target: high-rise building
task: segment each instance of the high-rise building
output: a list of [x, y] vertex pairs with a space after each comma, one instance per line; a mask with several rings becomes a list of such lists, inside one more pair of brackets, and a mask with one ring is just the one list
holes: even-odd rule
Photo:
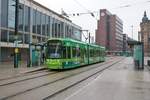
[[141, 31], [139, 33], [139, 40], [140, 38], [142, 43], [143, 41], [144, 46], [144, 55], [146, 56], [150, 56], [150, 21], [147, 16], [146, 12], [145, 10], [144, 15], [142, 19], [142, 22], [140, 24]]
[[[40, 4], [33, 0], [19, 0], [19, 25], [18, 40], [21, 40], [21, 42], [18, 46], [20, 54], [21, 53], [22, 61], [27, 62], [27, 60], [29, 57], [29, 43], [32, 44], [38, 44], [46, 41], [47, 39], [52, 38], [72, 38], [77, 40], [81, 40], [81, 27], [72, 23], [72, 21], [65, 17], [55, 12]], [[0, 0], [0, 62], [8, 62], [12, 61], [13, 63], [13, 56], [11, 56], [14, 52], [14, 46], [15, 48], [14, 42], [15, 32], [14, 34], [15, 24], [15, 7], [16, 3], [15, 0]], [[39, 49], [38, 46], [36, 49]], [[34, 47], [32, 48], [35, 49]]]
[[123, 21], [118, 17], [116, 16], [118, 15], [111, 14], [108, 10], [104, 9], [101, 9], [100, 12], [100, 20], [98, 20], [98, 23], [96, 33], [96, 43], [99, 45], [105, 46], [108, 51], [122, 51], [123, 47]]

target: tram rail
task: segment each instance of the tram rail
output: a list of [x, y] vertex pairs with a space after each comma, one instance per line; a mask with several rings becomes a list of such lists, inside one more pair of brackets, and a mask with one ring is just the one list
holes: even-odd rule
[[[26, 90], [18, 91], [19, 92], [15, 91], [17, 92], [12, 94], [11, 93], [6, 96], [4, 96], [1, 98], [0, 99], [9, 99], [25, 93], [28, 92], [32, 91], [45, 86], [50, 85], [54, 83], [58, 82], [62, 80], [67, 79], [71, 77], [74, 77], [75, 76], [91, 70], [93, 70], [97, 68], [101, 68], [98, 66], [102, 66], [105, 65], [105, 66], [110, 63], [112, 63], [112, 60], [108, 60], [110, 61], [104, 62], [106, 63], [96, 64], [91, 67], [83, 67], [77, 69], [74, 70], [80, 70], [79, 71], [79, 72], [78, 72], [68, 75], [58, 78], [54, 79], [56, 80], [49, 81], [43, 84], [41, 84], [32, 88], [24, 89]], [[103, 68], [99, 71], [98, 71], [91, 75], [87, 77], [86, 78], [79, 81], [66, 88], [62, 89], [64, 90], [56, 91], [58, 92], [51, 94], [53, 95], [50, 95], [43, 99], [46, 99], [52, 97], [54, 95], [55, 95], [60, 92], [65, 90], [66, 89], [72, 86], [76, 85], [76, 84], [81, 82], [98, 73], [104, 70], [108, 69], [108, 67], [110, 67], [116, 63], [120, 61], [115, 62], [117, 61], [113, 62], [114, 63], [109, 65], [105, 68]], [[34, 79], [33, 76], [32, 78], [23, 80], [21, 81], [22, 80], [17, 81], [7, 84], [7, 85], [16, 84], [14, 83], [18, 84], [16, 83], [21, 82], [28, 80]], [[6, 86], [6, 85], [2, 85], [4, 86], [0, 86], [0, 88]], [[84, 70], [82, 71], [80, 71], [81, 70], [81, 68]], [[60, 72], [58, 73], [62, 73], [64, 72]], [[57, 73], [53, 73], [53, 75], [55, 74]], [[70, 71], [69, 69], [68, 73]], [[72, 69], [71, 71], [73, 71]], [[65, 72], [67, 72], [66, 70]], [[45, 76], [47, 76], [46, 74]], [[37, 76], [36, 78], [38, 78]]]

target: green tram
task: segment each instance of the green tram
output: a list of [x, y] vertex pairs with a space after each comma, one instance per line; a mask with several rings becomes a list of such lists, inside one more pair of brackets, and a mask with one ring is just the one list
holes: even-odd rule
[[74, 40], [73, 39], [53, 38], [54, 39], [49, 39], [47, 42], [46, 55], [46, 59], [45, 63], [47, 67], [47, 68], [52, 69], [68, 69], [78, 67], [85, 65], [101, 62], [104, 62], [105, 60], [105, 48], [101, 46], [90, 44], [85, 43], [80, 41]]

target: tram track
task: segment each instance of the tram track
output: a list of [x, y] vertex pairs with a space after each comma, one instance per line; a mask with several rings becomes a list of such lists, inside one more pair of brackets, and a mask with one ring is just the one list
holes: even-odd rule
[[[4, 86], [16, 83], [25, 81], [33, 79], [38, 78], [49, 75], [52, 75], [57, 73], [59, 72], [48, 72], [46, 73], [42, 74], [44, 75], [38, 75], [34, 76], [35, 74], [33, 76], [29, 76], [29, 78], [24, 78], [24, 79], [22, 78], [26, 76], [20, 77], [22, 79], [17, 80], [19, 79], [13, 79], [17, 81], [12, 81], [11, 83], [9, 79], [8, 82], [0, 82], [0, 87], [3, 86]], [[38, 74], [40, 74], [39, 72]]]
[[22, 73], [12, 76], [11, 76], [4, 78], [0, 79], [0, 81], [8, 80], [13, 79], [24, 76], [32, 75], [42, 72], [47, 71], [44, 67], [43, 69], [32, 71]]
[[[13, 76], [11, 76], [4, 78], [0, 79], [0, 83], [2, 81], [8, 80], [15, 79], [19, 77], [31, 76], [32, 75], [41, 73], [45, 72], [49, 72], [50, 70], [45, 69], [47, 68], [44, 68], [40, 69], [27, 72], [21, 73], [17, 75]], [[109, 60], [113, 57], [111, 57], [107, 60]]]
[[[42, 87], [53, 84], [62, 80], [65, 80], [66, 79], [80, 74], [91, 70], [92, 68], [92, 70], [98, 68], [97, 66], [100, 64], [97, 64], [92, 66], [95, 66], [91, 68], [87, 68], [86, 70], [82, 71], [80, 71], [76, 73], [71, 74], [68, 76], [61, 77], [52, 81], [44, 83], [44, 84], [39, 85], [32, 88], [27, 89], [23, 91], [17, 92], [13, 94], [0, 98], [4, 100], [6, 99], [9, 99], [13, 97], [15, 97], [22, 94], [29, 92], [33, 90], [35, 90]], [[44, 99], [50, 98], [51, 97], [61, 92], [62, 92], [68, 88], [77, 84], [83, 81], [96, 74], [102, 71], [107, 69], [107, 67], [105, 68], [104, 69], [97, 72], [90, 76], [86, 77], [86, 78], [81, 80], [76, 83], [75, 83], [68, 87], [63, 89], [64, 90], [61, 90], [53, 94], [48, 96], [45, 98]], [[113, 62], [111, 60], [109, 62], [108, 60], [107, 64]], [[115, 64], [115, 63], [111, 65], [109, 65], [109, 67]], [[106, 63], [102, 64], [101, 65], [101, 66], [105, 64], [106, 64]], [[62, 73], [61, 71], [60, 73]]]
[[[16, 83], [25, 81], [33, 79], [38, 78], [49, 75], [57, 74], [59, 72], [52, 72], [49, 70], [43, 70], [43, 68], [41, 72], [41, 70], [31, 72], [23, 73], [25, 74], [20, 74], [20, 75], [8, 78], [7, 78], [0, 80], [0, 87], [3, 86], [4, 86]], [[111, 61], [109, 58], [108, 62], [110, 60]], [[42, 75], [40, 74], [43, 73]], [[81, 68], [83, 68], [82, 66]], [[18, 79], [19, 78], [21, 79]]]
[[[92, 74], [74, 83], [56, 92], [42, 99], [43, 100], [48, 100], [52, 97], [70, 88], [71, 88], [76, 85], [94, 76], [99, 73], [100, 73], [109, 68], [121, 61], [122, 61], [122, 59], [118, 61], [100, 70], [95, 72], [95, 73]], [[80, 74], [80, 73], [79, 72], [79, 74]]]

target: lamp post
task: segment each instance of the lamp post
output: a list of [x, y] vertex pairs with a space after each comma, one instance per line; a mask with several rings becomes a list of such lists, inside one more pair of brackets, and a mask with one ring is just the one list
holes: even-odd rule
[[90, 43], [90, 38], [91, 40], [90, 31], [89, 33], [89, 37], [88, 35], [89, 39], [89, 45]]
[[19, 54], [18, 47], [18, 25], [19, 11], [19, 0], [16, 0], [15, 11], [15, 37], [14, 35], [15, 40], [14, 45], [15, 43], [14, 56], [14, 68], [18, 68], [18, 52]]
[[133, 38], [133, 25], [131, 26], [132, 30], [132, 40]]

